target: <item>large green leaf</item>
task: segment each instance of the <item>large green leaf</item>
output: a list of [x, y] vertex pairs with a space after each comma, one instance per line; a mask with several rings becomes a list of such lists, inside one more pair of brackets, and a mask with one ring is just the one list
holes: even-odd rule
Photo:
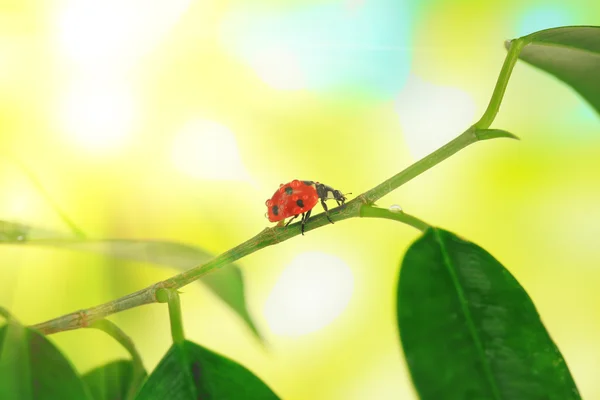
[[145, 383], [135, 400], [161, 400], [165, 399], [176, 400], [202, 399], [237, 400], [267, 400], [279, 398], [274, 392], [249, 370], [229, 359], [219, 355], [190, 341], [185, 341], [179, 344], [173, 344], [167, 353]]
[[131, 360], [117, 360], [96, 368], [83, 375], [83, 379], [91, 391], [94, 400], [120, 400], [131, 399], [137, 393], [138, 389], [147, 375], [144, 371], [136, 371], [134, 364]]
[[92, 399], [88, 390], [69, 362], [54, 345], [47, 340], [44, 336], [33, 330], [20, 325], [15, 320], [11, 320], [7, 324], [0, 328], [0, 400], [81, 400]]
[[402, 263], [399, 281], [397, 314], [401, 341], [414, 385], [423, 400], [485, 399], [558, 400], [580, 399], [579, 393], [562, 356], [546, 330], [529, 296], [516, 280], [498, 261], [482, 248], [451, 233], [437, 228], [430, 228], [409, 248]]
[[[567, 26], [539, 31], [523, 37], [527, 43], [520, 53], [519, 58], [553, 75], [571, 86], [600, 113], [600, 26]], [[509, 48], [509, 41], [505, 46]]]
[[[44, 246], [49, 246], [101, 254], [109, 257], [127, 260], [138, 261], [173, 267], [183, 271], [213, 259], [214, 255], [198, 247], [181, 243], [156, 240], [98, 239], [88, 239], [72, 238], [56, 232], [44, 230], [26, 225], [0, 220], [0, 244], [14, 244]], [[234, 264], [229, 264], [200, 278], [203, 283], [237, 313], [249, 327], [255, 336], [260, 339], [260, 335], [248, 311], [246, 304], [244, 282], [241, 270]]]

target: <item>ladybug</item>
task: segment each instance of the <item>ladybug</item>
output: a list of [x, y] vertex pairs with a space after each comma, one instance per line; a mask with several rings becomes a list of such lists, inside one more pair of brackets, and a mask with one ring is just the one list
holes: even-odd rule
[[324, 210], [329, 221], [333, 223], [328, 213], [328, 208], [325, 201], [333, 198], [339, 206], [345, 204], [346, 198], [340, 191], [319, 182], [309, 181], [294, 180], [286, 184], [281, 184], [278, 190], [265, 203], [268, 209], [267, 216], [270, 222], [274, 222], [281, 221], [289, 217], [293, 217], [284, 226], [288, 225], [301, 214], [301, 231], [304, 236], [305, 223], [311, 215], [312, 210], [319, 200]]

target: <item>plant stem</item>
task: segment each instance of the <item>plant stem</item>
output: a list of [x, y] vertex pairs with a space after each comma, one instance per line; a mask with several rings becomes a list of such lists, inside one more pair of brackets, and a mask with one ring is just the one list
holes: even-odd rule
[[[214, 269], [222, 267], [261, 249], [282, 242], [300, 234], [300, 223], [296, 223], [286, 227], [280, 227], [266, 228], [258, 234], [245, 242], [221, 254], [210, 261], [143, 289], [107, 303], [94, 307], [74, 312], [33, 326], [42, 333], [48, 334], [85, 327], [92, 323], [115, 313], [146, 304], [157, 302], [156, 292], [161, 289], [178, 289], [196, 280]], [[330, 210], [329, 215], [332, 220], [337, 222], [348, 218], [359, 217], [363, 205], [371, 205], [373, 202], [467, 146], [477, 141], [499, 137], [507, 137], [503, 135], [487, 134], [487, 131], [478, 131], [471, 128], [446, 145], [381, 184], [357, 197], [344, 205]], [[305, 228], [305, 232], [330, 224], [324, 213], [311, 218]]]
[[406, 183], [469, 145], [479, 141], [503, 137], [510, 138], [515, 138], [517, 137], [503, 130], [492, 130], [484, 129], [480, 130], [472, 126], [460, 135], [448, 143], [427, 156], [416, 162], [404, 170], [385, 181], [361, 195], [366, 204], [372, 204], [379, 199], [393, 190]]
[[183, 322], [181, 310], [180, 298], [176, 289], [159, 289], [156, 294], [157, 301], [161, 303], [168, 303], [168, 307], [170, 320], [172, 339], [175, 344], [180, 344], [184, 342], [185, 338], [183, 330]]
[[129, 353], [132, 359], [133, 368], [130, 387], [125, 397], [126, 400], [133, 399], [139, 386], [139, 383], [143, 380], [146, 375], [142, 360], [131, 338], [127, 335], [114, 323], [106, 319], [102, 319], [92, 323], [86, 328], [92, 328], [101, 330], [109, 335], [122, 345]]
[[411, 226], [423, 232], [431, 226], [418, 218], [400, 211], [395, 212], [388, 209], [366, 205], [363, 205], [360, 210], [360, 217], [373, 218], [381, 218], [394, 220], [399, 221], [406, 224]]
[[366, 204], [372, 204], [379, 199], [393, 190], [406, 183], [467, 146], [477, 141], [477, 138], [472, 128], [470, 128], [448, 143], [427, 156], [416, 162], [407, 168], [361, 195]]
[[8, 310], [3, 307], [0, 306], [0, 316], [5, 318], [8, 322], [12, 317], [11, 315], [8, 311]]
[[100, 330], [108, 334], [120, 344], [128, 351], [131, 356], [133, 363], [140, 366], [143, 371], [143, 367], [142, 360], [133, 342], [130, 337], [123, 332], [117, 325], [110, 321], [106, 319], [102, 319], [92, 323], [85, 328], [91, 328]]
[[[193, 268], [143, 289], [107, 303], [87, 309], [75, 312], [32, 326], [45, 334], [81, 328], [112, 314], [142, 305], [157, 302], [156, 292], [161, 289], [178, 289], [194, 281], [214, 269], [222, 267], [247, 255], [269, 246], [282, 242], [300, 234], [300, 223], [296, 223], [286, 227], [280, 227], [266, 228], [254, 237], [223, 253], [206, 263]], [[383, 196], [444, 160], [470, 144], [483, 140], [507, 136], [495, 131], [477, 131], [472, 127], [444, 146], [372, 189], [364, 193], [342, 206], [329, 211], [330, 218], [335, 222], [354, 217], [360, 217], [362, 205], [370, 205]], [[324, 213], [311, 218], [305, 228], [305, 232], [330, 224]]]
[[473, 125], [478, 129], [486, 129], [490, 127], [498, 112], [510, 77], [515, 64], [522, 49], [526, 43], [523, 37], [510, 42], [510, 46], [504, 62], [498, 79], [491, 98], [487, 108], [480, 120]]
[[[156, 295], [160, 289], [178, 289], [194, 281], [214, 269], [222, 267], [247, 255], [269, 246], [282, 242], [300, 234], [300, 221], [287, 227], [266, 228], [255, 236], [235, 247], [221, 254], [210, 261], [143, 289], [120, 298], [98, 306], [74, 312], [33, 326], [41, 332], [47, 334], [84, 327], [109, 315], [135, 307], [159, 301]], [[366, 212], [363, 206], [371, 206], [377, 200], [466, 147], [478, 141], [504, 137], [516, 137], [505, 131], [487, 129], [493, 121], [497, 113], [511, 73], [524, 42], [520, 39], [516, 39], [511, 45], [503, 66], [487, 110], [479, 121], [447, 144], [395, 175], [340, 207], [335, 208], [329, 211], [330, 220], [337, 221], [360, 216]], [[323, 213], [310, 219], [305, 228], [306, 232], [330, 224]], [[425, 223], [416, 219], [409, 223], [407, 218], [406, 223], [419, 229], [425, 227]]]

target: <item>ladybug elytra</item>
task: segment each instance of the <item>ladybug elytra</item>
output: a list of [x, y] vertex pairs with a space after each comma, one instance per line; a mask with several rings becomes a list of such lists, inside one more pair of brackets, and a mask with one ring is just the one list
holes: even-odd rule
[[281, 221], [289, 217], [293, 217], [284, 226], [288, 225], [301, 214], [301, 230], [303, 235], [305, 223], [310, 216], [313, 208], [320, 201], [323, 208], [329, 221], [333, 223], [328, 213], [328, 208], [325, 201], [331, 199], [335, 200], [339, 206], [343, 205], [347, 198], [338, 190], [318, 182], [294, 180], [288, 183], [280, 185], [279, 189], [265, 203], [268, 209], [267, 215], [270, 222], [274, 222]]

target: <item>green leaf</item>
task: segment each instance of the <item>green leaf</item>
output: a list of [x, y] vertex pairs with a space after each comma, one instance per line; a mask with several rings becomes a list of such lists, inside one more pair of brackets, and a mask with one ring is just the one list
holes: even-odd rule
[[87, 385], [91, 392], [94, 400], [119, 400], [130, 399], [134, 397], [146, 376], [146, 372], [142, 370], [141, 373], [135, 371], [134, 364], [131, 360], [118, 360], [94, 369], [83, 376], [83, 380]]
[[180, 344], [173, 344], [167, 353], [145, 383], [135, 400], [161, 400], [165, 399], [178, 400], [198, 399], [241, 400], [261, 400], [278, 399], [279, 397], [257, 377], [246, 368], [229, 359], [219, 355], [192, 342], [186, 340]]
[[[519, 58], [553, 75], [571, 86], [600, 113], [600, 26], [569, 26], [542, 30], [523, 37], [527, 44], [520, 53]], [[509, 41], [505, 44], [508, 50]]]
[[505, 130], [497, 129], [475, 129], [475, 134], [479, 140], [486, 140], [498, 138], [507, 138], [519, 140], [517, 136]]
[[408, 250], [402, 263], [399, 281], [397, 314], [402, 345], [414, 385], [422, 400], [494, 399], [532, 399], [557, 400], [580, 399], [579, 393], [562, 356], [546, 330], [529, 296], [512, 275], [485, 250], [444, 230], [431, 227]]
[[[183, 271], [213, 259], [214, 255], [198, 247], [181, 243], [156, 240], [98, 239], [87, 239], [73, 238], [54, 232], [16, 223], [0, 220], [0, 244], [17, 244], [55, 247], [100, 254], [113, 258], [144, 262], [176, 268]], [[230, 264], [199, 278], [211, 291], [239, 315], [258, 339], [262, 339], [248, 311], [245, 299], [245, 290], [243, 277], [240, 268], [234, 264]]]
[[92, 399], [85, 385], [68, 361], [53, 344], [48, 341], [44, 336], [33, 330], [20, 325], [12, 318], [7, 324], [0, 328], [0, 399], [7, 400], [79, 400]]

